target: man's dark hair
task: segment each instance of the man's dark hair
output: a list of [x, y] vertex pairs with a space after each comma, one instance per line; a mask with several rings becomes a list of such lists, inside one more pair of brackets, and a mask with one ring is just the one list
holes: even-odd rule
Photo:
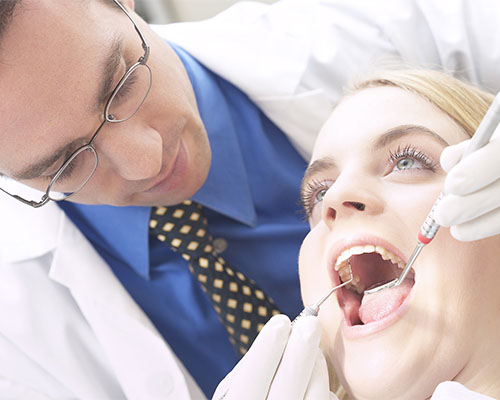
[[0, 39], [2, 35], [6, 31], [7, 27], [11, 21], [13, 16], [14, 10], [16, 6], [22, 0], [0, 0]]

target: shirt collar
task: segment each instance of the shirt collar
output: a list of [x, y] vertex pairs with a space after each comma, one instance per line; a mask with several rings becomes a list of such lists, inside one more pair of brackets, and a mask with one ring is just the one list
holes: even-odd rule
[[[240, 97], [245, 96], [235, 88], [209, 71], [183, 50], [177, 46], [172, 45], [184, 64], [195, 93], [200, 114], [205, 126], [209, 139], [212, 155], [211, 167], [206, 181], [197, 193], [193, 196], [193, 200], [219, 213], [253, 227], [257, 218], [248, 181], [247, 174], [238, 140], [238, 130], [243, 128], [235, 125], [231, 109], [226, 96], [228, 89], [233, 95]], [[225, 86], [226, 93], [222, 93], [221, 86]], [[254, 106], [247, 98], [248, 105], [253, 108]]]

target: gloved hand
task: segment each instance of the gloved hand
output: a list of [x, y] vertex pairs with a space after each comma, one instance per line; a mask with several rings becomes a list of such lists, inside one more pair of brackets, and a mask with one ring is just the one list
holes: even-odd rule
[[441, 165], [448, 174], [445, 180], [444, 191], [446, 195], [436, 208], [434, 216], [437, 223], [442, 226], [451, 227], [451, 235], [460, 241], [472, 241], [495, 235], [500, 233], [500, 125], [495, 131], [489, 143], [460, 161], [461, 156], [469, 140], [463, 142], [445, 149], [441, 156]]
[[235, 367], [218, 386], [212, 399], [217, 400], [280, 400], [284, 399], [291, 400], [337, 400], [336, 396], [329, 392], [329, 378], [325, 359], [319, 347], [321, 332], [319, 321], [316, 317], [304, 317], [297, 321], [292, 328], [290, 320], [284, 315], [276, 315], [264, 327], [246, 354]]
[[431, 398], [431, 400], [455, 400], [459, 399], [476, 400], [495, 400], [492, 398], [472, 391], [468, 389], [464, 386], [457, 382], [446, 381], [438, 385]]

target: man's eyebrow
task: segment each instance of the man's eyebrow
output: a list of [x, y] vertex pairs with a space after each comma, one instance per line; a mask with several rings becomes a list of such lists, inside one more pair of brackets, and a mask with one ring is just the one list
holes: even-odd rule
[[42, 174], [51, 166], [58, 160], [63, 157], [66, 159], [75, 150], [78, 145], [82, 145], [82, 138], [79, 138], [61, 147], [52, 154], [44, 158], [36, 163], [31, 165], [27, 168], [19, 172], [11, 174], [12, 178], [18, 180], [27, 180], [34, 179], [38, 177]]
[[424, 126], [418, 125], [412, 125], [402, 125], [392, 128], [384, 133], [379, 137], [377, 139], [374, 144], [374, 149], [378, 149], [382, 148], [386, 146], [392, 142], [406, 135], [411, 134], [422, 134], [432, 138], [444, 146], [449, 146], [449, 143], [444, 140], [440, 135], [435, 132]]
[[115, 37], [110, 48], [110, 50], [103, 64], [101, 73], [102, 79], [99, 87], [100, 89], [94, 101], [94, 112], [103, 112], [102, 107], [107, 100], [111, 90], [115, 74], [119, 67], [121, 58], [122, 48], [122, 40], [117, 37]]
[[[94, 106], [93, 113], [98, 112], [103, 112], [102, 108], [107, 99], [117, 70], [120, 64], [122, 48], [122, 41], [116, 36], [113, 41], [108, 54], [103, 63], [101, 76], [103, 77], [99, 86], [100, 88], [94, 101]], [[59, 159], [64, 155], [69, 156], [76, 148], [76, 142], [83, 144], [81, 137], [67, 144], [62, 146], [50, 155], [45, 157], [41, 160], [21, 171], [11, 174], [12, 178], [19, 180], [27, 180], [37, 178], [43, 173]]]

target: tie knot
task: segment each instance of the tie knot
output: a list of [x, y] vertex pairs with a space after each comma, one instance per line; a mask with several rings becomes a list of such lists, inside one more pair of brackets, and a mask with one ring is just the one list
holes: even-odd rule
[[160, 240], [168, 243], [173, 250], [191, 257], [198, 257], [205, 253], [210, 253], [213, 251], [212, 238], [207, 228], [207, 221], [203, 214], [203, 210], [201, 205], [190, 200], [187, 200], [177, 205], [166, 207], [153, 207], [151, 212], [150, 225], [150, 232]]

